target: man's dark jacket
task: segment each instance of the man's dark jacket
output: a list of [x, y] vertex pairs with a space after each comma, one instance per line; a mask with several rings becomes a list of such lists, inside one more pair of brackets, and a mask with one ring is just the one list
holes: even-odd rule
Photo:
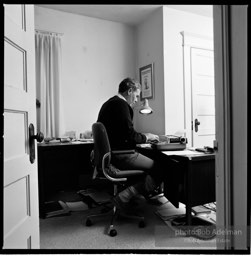
[[117, 96], [114, 96], [104, 103], [101, 108], [98, 117], [97, 121], [103, 123], [107, 131], [111, 147], [111, 149], [124, 149], [135, 148], [135, 145], [141, 143], [146, 143], [146, 136], [143, 134], [135, 131], [133, 125], [133, 110], [129, 104], [124, 100]]

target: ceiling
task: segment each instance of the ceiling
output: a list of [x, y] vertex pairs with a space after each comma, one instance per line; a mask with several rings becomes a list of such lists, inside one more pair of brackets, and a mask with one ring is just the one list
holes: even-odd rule
[[[75, 14], [98, 18], [113, 21], [131, 25], [137, 25], [142, 21], [150, 14], [159, 8], [164, 5], [111, 5], [107, 4], [99, 5], [84, 5], [86, 4], [78, 5], [64, 5], [58, 4], [54, 5], [50, 5], [37, 4], [37, 6], [48, 8]], [[208, 17], [212, 17], [212, 5], [165, 5], [165, 6], [179, 10], [193, 13]]]

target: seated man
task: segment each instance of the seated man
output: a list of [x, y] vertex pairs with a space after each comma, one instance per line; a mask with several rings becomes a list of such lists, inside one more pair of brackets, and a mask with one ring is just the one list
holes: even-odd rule
[[[136, 144], [145, 143], [152, 141], [159, 141], [159, 136], [151, 133], [140, 133], [135, 130], [133, 124], [133, 111], [132, 107], [137, 101], [140, 95], [140, 84], [131, 78], [125, 78], [119, 85], [118, 94], [112, 97], [103, 104], [100, 110], [97, 121], [102, 123], [106, 128], [112, 151], [113, 150], [135, 149]], [[155, 161], [137, 152], [133, 154], [124, 154], [112, 156], [111, 162], [114, 166], [122, 171], [125, 170], [135, 169], [144, 170], [148, 175], [141, 181], [134, 185], [130, 186], [121, 192], [113, 199], [113, 203], [120, 208], [126, 208], [131, 198], [139, 193], [146, 197], [154, 191], [160, 184], [162, 180], [162, 171]]]

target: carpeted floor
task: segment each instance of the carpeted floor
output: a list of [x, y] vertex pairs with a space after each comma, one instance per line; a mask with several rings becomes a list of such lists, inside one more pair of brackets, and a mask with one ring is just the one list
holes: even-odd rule
[[107, 233], [107, 229], [109, 225], [110, 219], [109, 217], [98, 219], [94, 221], [93, 225], [89, 227], [85, 226], [86, 216], [92, 212], [98, 212], [95, 208], [90, 210], [80, 211], [74, 211], [68, 216], [61, 216], [44, 219], [40, 219], [40, 249], [74, 249], [78, 250], [87, 249], [96, 249], [143, 250], [185, 250], [189, 249], [194, 250], [216, 250], [216, 239], [207, 240], [203, 240], [192, 237], [185, 236], [179, 233], [160, 218], [155, 212], [164, 208], [176, 209], [170, 202], [160, 205], [155, 205], [147, 203], [143, 198], [137, 198], [138, 207], [134, 208], [144, 216], [146, 221], [146, 227], [139, 229], [137, 220], [128, 219], [121, 217], [116, 220], [114, 224], [118, 234], [114, 237], [109, 236]]

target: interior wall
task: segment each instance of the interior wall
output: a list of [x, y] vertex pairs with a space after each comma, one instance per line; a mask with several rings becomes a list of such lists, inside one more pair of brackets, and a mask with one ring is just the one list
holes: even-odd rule
[[184, 112], [184, 90], [183, 59], [182, 36], [180, 32], [184, 31], [190, 33], [198, 34], [199, 35], [213, 38], [213, 18], [206, 17], [199, 15], [174, 9], [163, 6], [164, 48], [164, 86], [165, 108], [165, 134], [172, 134], [184, 132], [185, 125]]
[[141, 132], [150, 132], [156, 134], [164, 134], [165, 127], [164, 126], [165, 115], [164, 110], [164, 76], [163, 47], [163, 15], [162, 8], [160, 8], [138, 26], [136, 31], [137, 51], [137, 77], [139, 80], [139, 68], [147, 65], [153, 63], [154, 65], [154, 88], [153, 99], [149, 99], [149, 104], [153, 111], [152, 115], [143, 115], [139, 114], [138, 108], [135, 109], [135, 119], [134, 121], [136, 129]]
[[65, 131], [76, 131], [77, 135], [81, 132], [91, 129], [91, 125], [96, 121], [99, 110], [102, 104], [110, 97], [117, 94], [119, 83], [127, 76], [135, 77], [135, 31], [134, 27], [125, 25], [118, 23], [84, 16], [67, 13], [46, 8], [35, 6], [35, 28], [38, 29], [64, 33], [62, 37], [62, 85], [63, 109], [65, 124]]
[[134, 123], [137, 130], [143, 132], [150, 132], [158, 134], [173, 134], [184, 129], [184, 106], [183, 61], [182, 37], [180, 32], [184, 31], [213, 37], [213, 19], [190, 13], [166, 7], [161, 8], [156, 11], [136, 28], [119, 23], [52, 10], [46, 8], [35, 6], [35, 28], [64, 33], [62, 37], [62, 83], [63, 109], [66, 131], [76, 130], [77, 134], [86, 130], [90, 130], [92, 123], [96, 121], [99, 109], [105, 100], [117, 93], [118, 84], [124, 78], [129, 76], [139, 78], [139, 68], [154, 62], [154, 97], [148, 101], [154, 111], [152, 115], [144, 116], [138, 113], [139, 108], [135, 109]]

